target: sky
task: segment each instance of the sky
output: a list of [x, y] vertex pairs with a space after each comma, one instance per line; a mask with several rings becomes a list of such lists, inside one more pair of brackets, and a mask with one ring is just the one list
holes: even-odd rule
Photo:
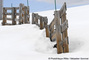
[[[36, 12], [50, 10], [54, 10], [55, 6], [54, 4], [54, 0], [29, 0], [30, 12]], [[57, 4], [57, 9], [60, 9], [64, 2], [66, 2], [68, 7], [74, 7], [78, 6], [85, 5], [89, 4], [89, 0], [56, 0]], [[11, 2], [13, 5], [13, 7], [18, 7], [20, 3], [22, 3], [26, 5], [27, 5], [27, 0], [4, 0], [3, 4], [4, 2], [4, 7], [11, 7]]]

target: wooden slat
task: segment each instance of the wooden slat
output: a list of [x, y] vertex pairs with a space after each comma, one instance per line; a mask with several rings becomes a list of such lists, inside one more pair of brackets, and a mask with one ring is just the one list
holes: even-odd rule
[[56, 39], [56, 32], [53, 33], [51, 39], [52, 37], [52, 40]]
[[66, 13], [67, 7], [66, 9], [66, 4], [65, 2], [60, 10], [60, 14], [61, 12], [60, 17], [65, 13]]
[[16, 13], [16, 15], [19, 15], [19, 13]]
[[50, 30], [50, 33], [53, 33], [54, 31], [54, 26], [52, 26]]
[[68, 27], [68, 20], [64, 20], [66, 21], [61, 25], [62, 27], [62, 32], [64, 32]]
[[8, 20], [12, 21], [12, 18], [6, 18], [6, 20]]
[[55, 19], [53, 19], [53, 20], [49, 26], [50, 30], [52, 26], [53, 27], [55, 24]]
[[20, 8], [18, 7], [14, 7], [16, 10]]
[[[12, 13], [4, 13], [7, 15], [12, 15]], [[19, 13], [16, 13], [16, 15], [19, 15]]]
[[[14, 8], [12, 7], [3, 7], [7, 10], [12, 10]], [[19, 7], [14, 7], [15, 9], [19, 9]]]
[[12, 13], [4, 13], [7, 15], [12, 15]]
[[11, 7], [3, 7], [7, 10], [10, 10], [14, 8]]

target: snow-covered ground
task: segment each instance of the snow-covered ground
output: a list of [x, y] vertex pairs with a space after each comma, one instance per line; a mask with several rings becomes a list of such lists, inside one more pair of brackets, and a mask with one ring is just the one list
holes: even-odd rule
[[[89, 57], [89, 11], [88, 13], [89, 9], [89, 5], [85, 5], [87, 6], [82, 6], [78, 7], [68, 8], [67, 13], [67, 18], [69, 22], [69, 30], [68, 28], [69, 35], [68, 33], [69, 37], [69, 41], [70, 45], [69, 43], [70, 52], [68, 53], [56, 54], [56, 49], [52, 48], [55, 43], [52, 42], [51, 43], [49, 38], [46, 38], [45, 33], [45, 28], [44, 30], [40, 30], [38, 26], [30, 24], [17, 25], [13, 26], [0, 26], [0, 60], [48, 60], [49, 57], [57, 58], [68, 57], [76, 57], [74, 58], [79, 57], [77, 58], [85, 57]], [[49, 11], [39, 12], [38, 13], [43, 16], [47, 16], [49, 20], [49, 24], [53, 19], [53, 15], [54, 11], [52, 10]], [[1, 24], [1, 20], [0, 22]]]

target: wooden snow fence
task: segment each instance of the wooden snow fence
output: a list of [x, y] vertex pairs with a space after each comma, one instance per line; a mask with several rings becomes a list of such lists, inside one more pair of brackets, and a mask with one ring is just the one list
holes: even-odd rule
[[40, 27], [41, 30], [45, 28], [46, 28], [48, 21], [47, 17], [43, 17], [39, 15], [36, 13], [32, 13], [32, 24], [35, 24]]
[[[29, 16], [30, 18], [29, 13], [29, 6], [24, 6], [24, 4], [20, 4], [19, 7], [4, 7], [3, 10], [3, 20], [2, 25], [16, 25], [16, 21], [20, 22], [19, 23], [19, 24], [23, 24], [24, 22], [24, 24], [29, 23], [30, 23], [29, 20]], [[11, 21], [13, 22], [11, 24], [6, 22], [8, 21], [6, 20]], [[6, 16], [11, 16], [9, 17]], [[11, 11], [11, 12], [10, 13], [10, 11]]]
[[66, 12], [67, 8], [66, 7], [66, 3], [64, 3], [64, 4], [60, 10], [59, 11], [55, 11], [54, 14], [54, 19], [53, 20], [47, 28], [47, 32], [48, 36], [46, 36], [51, 38], [49, 39], [53, 42], [56, 41], [57, 45], [56, 44], [57, 49], [57, 53], [60, 54], [61, 53], [65, 53], [69, 52], [69, 48], [68, 44], [69, 46], [68, 35], [68, 31], [67, 33], [68, 25], [68, 20], [66, 18]]

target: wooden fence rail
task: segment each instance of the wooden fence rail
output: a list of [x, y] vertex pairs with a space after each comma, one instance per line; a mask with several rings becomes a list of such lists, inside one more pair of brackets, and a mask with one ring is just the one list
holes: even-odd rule
[[39, 29], [43, 29], [46, 28], [48, 21], [47, 17], [43, 17], [35, 13], [32, 13], [32, 24], [35, 24], [39, 26], [41, 28]]
[[68, 25], [68, 20], [66, 18], [66, 12], [67, 8], [66, 7], [66, 3], [64, 3], [64, 4], [60, 10], [59, 11], [55, 11], [54, 14], [54, 18], [52, 22], [51, 22], [49, 26], [47, 26], [46, 31], [47, 29], [46, 34], [47, 32], [47, 37], [51, 37], [50, 38], [51, 41], [55, 41], [58, 43], [56, 44], [57, 50], [58, 55], [60, 53], [64, 53], [69, 52], [69, 48], [68, 44], [69, 46], [68, 35], [67, 31]]
[[[29, 16], [30, 18], [29, 13], [29, 6], [24, 6], [24, 4], [20, 4], [19, 7], [4, 7], [3, 10], [3, 20], [2, 25], [16, 25], [16, 21], [20, 22], [18, 23], [21, 24], [26, 23], [30, 23], [29, 20]], [[7, 21], [8, 20], [12, 21], [12, 24], [8, 24]], [[7, 17], [8, 15], [12, 17]], [[19, 16], [19, 20], [18, 18]], [[12, 12], [9, 12], [10, 11]], [[19, 11], [19, 12], [18, 13], [18, 11]]]

